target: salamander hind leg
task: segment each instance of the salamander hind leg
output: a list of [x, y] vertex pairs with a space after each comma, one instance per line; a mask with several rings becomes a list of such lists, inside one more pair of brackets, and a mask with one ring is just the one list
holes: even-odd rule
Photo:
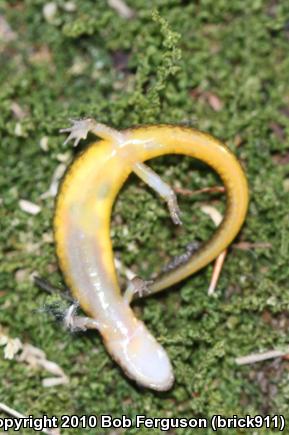
[[200, 248], [201, 247], [201, 243], [197, 241], [193, 242], [191, 242], [187, 244], [185, 252], [174, 257], [166, 264], [164, 265], [162, 269], [162, 273], [166, 273], [172, 271], [176, 269], [180, 266], [186, 263], [191, 259], [192, 255], [196, 253]]
[[180, 210], [178, 204], [176, 195], [172, 188], [166, 183], [149, 167], [142, 163], [137, 163], [133, 166], [133, 170], [137, 176], [159, 194], [167, 203], [172, 221], [177, 225], [181, 225], [182, 223], [180, 215]]
[[140, 298], [149, 294], [149, 286], [154, 281], [146, 281], [136, 276], [130, 280], [127, 288], [124, 293], [124, 299], [127, 304], [130, 304], [135, 296], [139, 297]]

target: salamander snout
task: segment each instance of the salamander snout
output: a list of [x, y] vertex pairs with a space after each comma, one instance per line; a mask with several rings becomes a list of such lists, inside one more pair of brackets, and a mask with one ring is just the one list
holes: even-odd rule
[[161, 345], [155, 339], [143, 324], [139, 322], [137, 327], [132, 334], [124, 339], [115, 341], [108, 344], [109, 349], [114, 358], [121, 366], [127, 375], [143, 386], [160, 391], [164, 391], [168, 390], [172, 387], [174, 380], [173, 370], [167, 354]]

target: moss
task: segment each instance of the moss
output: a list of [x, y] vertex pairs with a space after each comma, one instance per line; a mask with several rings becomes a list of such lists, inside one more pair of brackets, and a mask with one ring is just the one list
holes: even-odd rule
[[[1, 71], [0, 162], [1, 215], [0, 256], [0, 324], [8, 328], [11, 337], [18, 337], [44, 350], [49, 358], [59, 364], [71, 379], [69, 385], [46, 389], [42, 387], [41, 380], [46, 374], [14, 361], [0, 360], [0, 399], [24, 414], [110, 414], [114, 415], [144, 413], [151, 416], [210, 416], [215, 413], [228, 415], [288, 413], [288, 363], [268, 361], [254, 366], [237, 367], [234, 358], [248, 353], [288, 345], [289, 274], [288, 263], [289, 150], [288, 35], [289, 2], [203, 0], [196, 2], [169, 0], [127, 2], [137, 13], [132, 20], [124, 20], [103, 1], [84, 0], [77, 2], [75, 11], [67, 12], [64, 0], [57, 1], [57, 13], [53, 22], [47, 22], [43, 15], [44, 0], [26, 1], [1, 1], [2, 12], [15, 35], [7, 42], [0, 41]], [[62, 277], [57, 267], [54, 247], [49, 238], [52, 230], [53, 199], [40, 197], [48, 188], [53, 174], [63, 153], [75, 154], [69, 144], [64, 146], [58, 129], [67, 125], [67, 118], [89, 115], [118, 128], [145, 123], [186, 123], [213, 134], [226, 142], [242, 161], [250, 182], [251, 201], [248, 217], [237, 241], [270, 242], [272, 247], [247, 250], [230, 249], [215, 297], [208, 298], [206, 294], [212, 267], [207, 268], [163, 294], [135, 304], [138, 314], [168, 350], [175, 369], [176, 383], [171, 391], [161, 394], [138, 388], [127, 380], [108, 356], [97, 334], [70, 334], [63, 331], [42, 309], [52, 301], [32, 284], [29, 275], [35, 271], [63, 287]], [[208, 239], [213, 230], [211, 222], [200, 210], [200, 204], [209, 200], [222, 211], [224, 204], [221, 196], [180, 197], [185, 229], [175, 229], [161, 200], [132, 176], [126, 184], [115, 206], [112, 224], [113, 246], [126, 265], [134, 268], [141, 276], [148, 277], [173, 255], [183, 251], [188, 241]], [[208, 169], [186, 158], [166, 157], [150, 163], [170, 184], [194, 189], [218, 183], [218, 178]], [[41, 213], [33, 217], [20, 210], [18, 202], [22, 197], [42, 205]], [[39, 147], [42, 137], [48, 137], [48, 151]], [[25, 270], [26, 278], [19, 281], [19, 270]], [[212, 104], [212, 96], [218, 100], [218, 108]], [[15, 110], [15, 103], [21, 108], [20, 117]]]

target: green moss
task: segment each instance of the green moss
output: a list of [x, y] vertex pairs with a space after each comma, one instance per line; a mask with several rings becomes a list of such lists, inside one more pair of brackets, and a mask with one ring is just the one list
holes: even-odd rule
[[[55, 19], [50, 24], [43, 17], [44, 0], [27, 1], [1, 1], [2, 13], [16, 35], [7, 42], [0, 41], [0, 103], [1, 107], [0, 126], [0, 195], [3, 202], [0, 209], [0, 324], [8, 329], [11, 337], [18, 337], [44, 350], [49, 358], [59, 364], [71, 379], [68, 385], [51, 388], [42, 388], [41, 381], [48, 374], [14, 361], [0, 360], [0, 400], [26, 414], [126, 414], [146, 413], [151, 416], [200, 416], [244, 414], [288, 413], [288, 362], [270, 361], [252, 366], [237, 367], [234, 361], [236, 356], [288, 345], [289, 273], [288, 263], [289, 153], [288, 32], [289, 2], [203, 0], [196, 2], [169, 0], [148, 1], [142, 0], [126, 1], [137, 12], [132, 20], [123, 19], [103, 1], [86, 0], [75, 2], [76, 10], [68, 13], [65, 1], [59, 0]], [[237, 241], [270, 242], [272, 247], [247, 250], [230, 249], [215, 297], [207, 298], [206, 291], [212, 270], [210, 266], [164, 294], [136, 303], [138, 314], [168, 350], [175, 369], [176, 383], [171, 391], [161, 394], [138, 388], [128, 381], [106, 353], [98, 334], [68, 334], [42, 308], [53, 301], [34, 286], [28, 277], [35, 271], [57, 285], [63, 286], [62, 276], [57, 268], [54, 246], [49, 237], [52, 231], [53, 199], [41, 199], [64, 152], [77, 153], [69, 144], [64, 146], [58, 130], [68, 124], [68, 118], [88, 115], [118, 128], [147, 123], [185, 123], [213, 134], [226, 142], [242, 161], [250, 183], [251, 200], [248, 217]], [[208, 200], [223, 211], [224, 205], [222, 196], [179, 197], [185, 228], [175, 229], [171, 223], [164, 203], [135, 177], [130, 177], [115, 206], [112, 224], [113, 245], [123, 262], [144, 277], [152, 276], [172, 255], [182, 252], [189, 241], [208, 239], [213, 231], [213, 224], [200, 210], [200, 204]], [[151, 166], [171, 184], [193, 189], [219, 183], [219, 179], [209, 169], [186, 158], [166, 157], [151, 162]], [[43, 210], [36, 216], [27, 215], [18, 207], [21, 197], [40, 204]], [[213, 95], [219, 99], [221, 110], [215, 110], [209, 99]], [[41, 150], [40, 141], [45, 135], [48, 139], [48, 151]], [[21, 108], [24, 116], [15, 116], [15, 103]], [[25, 270], [25, 279], [19, 280], [19, 270]]]

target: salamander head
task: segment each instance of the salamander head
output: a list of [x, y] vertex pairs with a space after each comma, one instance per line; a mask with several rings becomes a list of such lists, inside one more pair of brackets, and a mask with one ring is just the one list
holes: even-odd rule
[[168, 390], [173, 386], [174, 378], [172, 367], [168, 357], [164, 349], [155, 339], [142, 323], [143, 322], [139, 322], [131, 335], [127, 335], [126, 337], [119, 340], [106, 340], [107, 346], [112, 356], [123, 369], [128, 376], [143, 386], [159, 391], [164, 391]]

